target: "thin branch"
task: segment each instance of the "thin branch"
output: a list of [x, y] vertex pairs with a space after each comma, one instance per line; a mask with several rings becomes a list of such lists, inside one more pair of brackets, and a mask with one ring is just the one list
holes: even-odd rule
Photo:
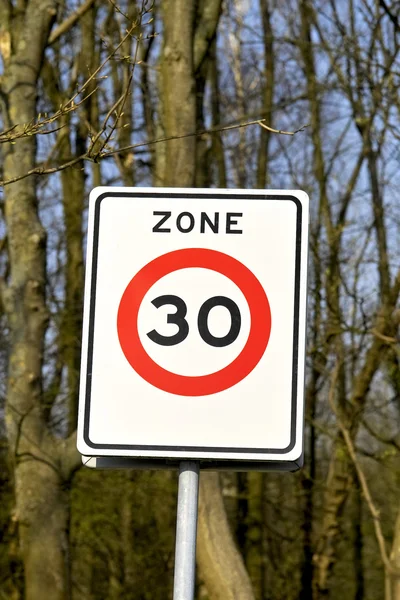
[[[92, 162], [96, 162], [100, 160], [108, 158], [114, 155], [133, 150], [140, 147], [146, 147], [155, 144], [188, 137], [206, 135], [221, 132], [229, 131], [246, 127], [260, 124], [260, 120], [256, 120], [243, 123], [221, 126], [180, 135], [164, 137], [135, 144], [102, 153], [94, 160], [87, 152], [79, 156], [75, 157], [69, 161], [63, 164], [51, 167], [40, 166], [33, 169], [22, 175], [6, 180], [0, 181], [0, 186], [4, 186], [9, 185], [32, 175], [49, 175], [73, 166], [83, 160], [88, 160]], [[292, 133], [300, 132], [305, 126]]]
[[[39, 114], [37, 122], [31, 121], [30, 123], [22, 124], [18, 124], [4, 131], [0, 132], [0, 143], [11, 143], [18, 139], [34, 135], [54, 133], [64, 127], [64, 124], [52, 130], [41, 131], [41, 128], [51, 123], [73, 111], [77, 110], [90, 96], [96, 92], [97, 87], [78, 102], [75, 103], [73, 98], [66, 103], [55, 113], [42, 119]], [[78, 95], [75, 93], [74, 98]]]
[[49, 46], [53, 44], [63, 35], [68, 32], [83, 15], [91, 8], [95, 1], [96, 0], [87, 0], [82, 4], [80, 5], [76, 11], [75, 11], [54, 29], [51, 33], [48, 40]]
[[[120, 153], [133, 150], [137, 148], [163, 142], [179, 139], [183, 139], [188, 137], [205, 135], [228, 131], [254, 125], [260, 125], [265, 119], [261, 120], [255, 120], [242, 123], [223, 126], [219, 126], [207, 129], [179, 135], [160, 138], [146, 142], [142, 142], [107, 152], [102, 154], [100, 157], [105, 158], [117, 153]], [[279, 133], [288, 135], [292, 135], [303, 130], [307, 126], [305, 125], [294, 132], [282, 132], [278, 130], [270, 130], [274, 133]]]
[[[50, 116], [40, 120], [36, 123], [32, 122], [25, 124], [17, 125], [9, 129], [4, 132], [0, 132], [0, 141], [5, 134], [6, 138], [4, 141], [12, 141], [19, 138], [37, 134], [41, 127], [53, 122], [63, 116], [75, 110], [85, 102], [90, 96], [96, 92], [97, 88], [95, 88], [91, 91], [83, 98], [75, 103], [75, 99], [82, 94], [89, 84], [105, 66], [115, 55], [138, 24], [135, 23], [126, 33], [126, 34], [119, 43], [90, 76], [74, 94], [57, 112]], [[28, 174], [42, 173], [35, 169]], [[7, 180], [7, 184], [16, 181], [20, 179]], [[12, 134], [13, 129], [18, 128], [16, 133]], [[25, 178], [28, 175], [23, 175], [21, 179]], [[0, 182], [0, 185], [5, 185], [5, 183]], [[88, 155], [86, 158], [91, 159]], [[23, 128], [21, 132], [19, 128]]]
[[43, 124], [44, 123], [38, 122], [40, 123], [33, 124], [31, 129], [27, 128], [12, 135], [12, 130], [14, 130], [16, 126], [7, 131], [0, 133], [0, 144], [7, 143], [11, 143], [18, 139], [25, 137], [36, 135], [46, 135], [58, 132], [66, 126], [62, 125], [53, 129], [40, 130]]
[[[118, 124], [122, 116], [124, 107], [130, 91], [137, 62], [139, 49], [142, 38], [142, 34], [140, 34], [136, 42], [136, 46], [132, 64], [128, 81], [125, 92], [123, 94], [120, 100], [116, 103], [115, 110], [117, 113], [114, 123], [107, 135], [106, 139], [103, 142], [102, 147], [99, 152], [101, 155], [102, 150], [107, 147]], [[139, 25], [141, 25], [141, 16], [139, 19]], [[104, 130], [105, 132], [106, 125], [104, 125]]]
[[388, 344], [398, 344], [398, 340], [396, 338], [384, 335], [375, 328], [373, 328], [372, 330], [371, 328], [371, 333], [383, 341]]
[[82, 160], [89, 157], [84, 154], [73, 159], [61, 165], [48, 168], [44, 167], [37, 167], [33, 169], [22, 175], [7, 180], [1, 181], [0, 179], [0, 186], [4, 186], [9, 185], [16, 182], [24, 179], [32, 175], [48, 175], [57, 172], [61, 171], [76, 164]]
[[380, 434], [363, 418], [362, 424], [369, 434], [380, 442], [387, 445], [394, 447], [398, 451], [400, 451], [400, 445], [397, 440], [398, 435], [390, 438], [387, 438]]
[[393, 13], [392, 13], [385, 0], [379, 0], [380, 7], [381, 6], [384, 10], [384, 11], [389, 18], [392, 22], [396, 30], [396, 31], [400, 31], [400, 23], [398, 17]]
[[[136, 46], [129, 78], [128, 83], [124, 92], [118, 100], [113, 105], [108, 112], [104, 120], [101, 128], [92, 141], [88, 153], [95, 161], [108, 144], [122, 115], [122, 112], [131, 87], [132, 82], [138, 55], [139, 48], [142, 38], [141, 32], [139, 36], [136, 40]], [[110, 130], [107, 135], [105, 140], [103, 140], [100, 150], [93, 156], [92, 153], [96, 143], [106, 130], [109, 119], [114, 112], [116, 112], [116, 118]], [[138, 17], [135, 21], [131, 21], [131, 31], [137, 27], [141, 27], [145, 8], [144, 6], [145, 2], [143, 0], [140, 12]]]
[[387, 552], [385, 539], [383, 533], [381, 525], [380, 512], [376, 507], [371, 495], [367, 481], [364, 473], [357, 458], [356, 453], [350, 433], [341, 419], [334, 401], [336, 385], [340, 369], [340, 363], [337, 362], [331, 378], [331, 383], [329, 391], [329, 403], [333, 411], [337, 418], [337, 422], [342, 435], [347, 447], [348, 452], [357, 474], [365, 500], [373, 520], [376, 538], [377, 540], [383, 565], [387, 574], [396, 574], [392, 566]]
[[304, 131], [305, 128], [309, 127], [309, 123], [302, 126], [296, 130], [292, 132], [274, 129], [268, 126], [264, 123], [261, 121], [256, 122], [264, 129], [272, 133], [292, 136], [296, 134], [297, 133]]
[[374, 524], [375, 533], [380, 551], [382, 561], [386, 571], [389, 574], [394, 574], [394, 570], [391, 564], [387, 553], [385, 541], [381, 525], [380, 512], [376, 507], [372, 498], [366, 478], [357, 458], [350, 434], [341, 421], [338, 418], [338, 424], [346, 444], [350, 456], [355, 468], [367, 505], [372, 517]]

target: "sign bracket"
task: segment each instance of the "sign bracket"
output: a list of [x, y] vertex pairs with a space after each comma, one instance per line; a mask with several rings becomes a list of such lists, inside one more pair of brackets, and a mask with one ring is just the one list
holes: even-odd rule
[[179, 469], [178, 502], [177, 515], [174, 579], [174, 589], [173, 600], [194, 600], [195, 577], [196, 540], [197, 530], [198, 511], [199, 477], [200, 467], [199, 462], [193, 461], [181, 461]]

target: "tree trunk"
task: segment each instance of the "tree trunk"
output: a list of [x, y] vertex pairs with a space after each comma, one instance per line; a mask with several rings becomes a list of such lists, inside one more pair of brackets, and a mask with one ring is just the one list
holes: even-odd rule
[[18, 467], [16, 484], [20, 540], [21, 550], [25, 571], [25, 600], [37, 600], [45, 596], [47, 600], [63, 600], [69, 597], [67, 553], [68, 543], [67, 533], [68, 507], [66, 493], [62, 489], [60, 478], [51, 466], [35, 460], [26, 460]]
[[[212, 48], [212, 55], [210, 60], [209, 75], [211, 95], [211, 109], [212, 127], [215, 128], [221, 125], [220, 102], [219, 75], [217, 61], [217, 49], [215, 43]], [[227, 180], [226, 165], [224, 149], [220, 133], [214, 133], [212, 137], [212, 146], [211, 151], [217, 174], [217, 182], [219, 187], [223, 188], [227, 188]]]
[[[10, 274], [8, 284], [3, 291], [3, 298], [11, 333], [6, 415], [7, 430], [11, 460], [15, 470], [16, 515], [18, 520], [21, 549], [25, 570], [25, 600], [64, 600], [68, 597], [66, 560], [68, 515], [60, 463], [57, 459], [59, 444], [49, 434], [43, 417], [42, 371], [45, 333], [48, 319], [46, 303], [46, 234], [39, 218], [34, 177], [26, 177], [5, 188], [5, 216], [7, 228]], [[56, 3], [52, 0], [30, 0], [24, 8], [24, 27], [20, 27], [20, 13], [9, 22], [9, 32], [12, 40], [10, 57], [5, 62], [3, 92], [8, 107], [5, 119], [8, 127], [33, 122], [36, 116], [36, 98], [38, 78], [51, 25], [56, 12]], [[8, 145], [4, 153], [4, 176], [5, 180], [23, 176], [35, 166], [36, 152], [35, 136], [28, 136]]]
[[256, 600], [263, 600], [264, 596], [264, 550], [263, 546], [264, 530], [263, 508], [264, 496], [264, 479], [266, 474], [252, 471], [248, 473], [249, 499], [249, 513], [247, 549], [246, 556], [246, 564], [253, 587]]
[[[274, 91], [275, 59], [273, 41], [273, 34], [271, 22], [271, 9], [269, 0], [260, 0], [260, 9], [263, 27], [263, 32], [265, 81], [264, 85], [262, 105], [262, 115], [266, 120], [266, 124], [271, 127], [272, 125], [272, 119]], [[268, 175], [269, 149], [271, 134], [260, 127], [260, 140], [257, 163], [257, 188], [264, 189], [268, 183]]]
[[[66, 246], [65, 285], [65, 298], [64, 315], [61, 330], [60, 342], [64, 365], [67, 369], [67, 379], [69, 403], [69, 414], [68, 433], [75, 431], [77, 424], [79, 388], [80, 356], [81, 352], [80, 339], [81, 335], [83, 308], [84, 272], [83, 257], [83, 215], [85, 188], [85, 179], [83, 160], [71, 169], [65, 170], [61, 173]], [[76, 131], [76, 154], [83, 153], [85, 148], [84, 135], [86, 127], [82, 127], [83, 131]], [[72, 155], [69, 134], [69, 130], [61, 148]]]
[[[163, 4], [164, 16], [164, 44], [162, 58], [162, 82], [163, 110], [162, 120], [166, 136], [176, 136], [194, 132], [196, 124], [196, 88], [193, 63], [193, 43], [195, 8], [195, 0], [165, 0]], [[163, 184], [169, 186], [193, 187], [195, 180], [196, 138], [192, 136], [177, 140], [170, 141], [166, 143], [165, 169]]]
[[[303, 524], [303, 552], [302, 563], [300, 600], [313, 600], [313, 590], [314, 568], [313, 560], [314, 548], [313, 536], [314, 510], [314, 488], [316, 476], [316, 432], [314, 423], [316, 414], [317, 386], [320, 376], [316, 362], [318, 359], [314, 356], [314, 362], [310, 382], [307, 388], [306, 397], [307, 414], [309, 423], [305, 441], [306, 466], [302, 476], [302, 484], [304, 495]], [[319, 330], [320, 308], [319, 304], [314, 307], [314, 347], [317, 347], [318, 341], [317, 337]], [[318, 292], [320, 290], [318, 282]]]
[[244, 558], [246, 566], [248, 567], [247, 561], [248, 543], [249, 497], [249, 492], [248, 473], [244, 472], [239, 472], [237, 475], [237, 495], [238, 493], [237, 508], [236, 537], [239, 548]]
[[218, 473], [202, 472], [200, 480], [199, 514], [197, 547], [197, 557], [200, 573], [209, 594], [211, 600], [254, 600], [251, 584], [242, 559], [236, 547], [230, 530], [222, 497]]

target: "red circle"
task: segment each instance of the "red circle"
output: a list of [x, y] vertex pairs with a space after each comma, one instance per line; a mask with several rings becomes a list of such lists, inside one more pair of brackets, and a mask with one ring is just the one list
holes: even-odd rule
[[[118, 310], [117, 325], [119, 341], [124, 354], [132, 368], [145, 380], [152, 385], [164, 391], [181, 396], [204, 396], [220, 392], [233, 386], [246, 377], [257, 365], [264, 353], [269, 340], [271, 327], [271, 313], [268, 299], [259, 281], [251, 271], [236, 259], [223, 253], [209, 249], [191, 248], [169, 252], [146, 264], [132, 279], [123, 293]], [[250, 311], [251, 321], [249, 336], [245, 346], [235, 360], [221, 370], [202, 376], [186, 376], [173, 373], [159, 366], [146, 352], [139, 337], [137, 321], [139, 309], [144, 296], [151, 286], [164, 276], [177, 270], [194, 267], [209, 269], [220, 273], [231, 279], [241, 290], [247, 300]]]

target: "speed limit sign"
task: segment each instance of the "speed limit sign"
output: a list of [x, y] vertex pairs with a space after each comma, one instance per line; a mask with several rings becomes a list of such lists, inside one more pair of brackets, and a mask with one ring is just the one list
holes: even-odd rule
[[302, 460], [308, 217], [308, 196], [302, 191], [205, 190], [185, 189], [95, 188], [90, 197], [78, 441], [79, 452], [88, 457], [139, 457], [143, 459], [177, 461], [187, 458], [214, 462], [249, 463], [273, 468], [296, 468]]

